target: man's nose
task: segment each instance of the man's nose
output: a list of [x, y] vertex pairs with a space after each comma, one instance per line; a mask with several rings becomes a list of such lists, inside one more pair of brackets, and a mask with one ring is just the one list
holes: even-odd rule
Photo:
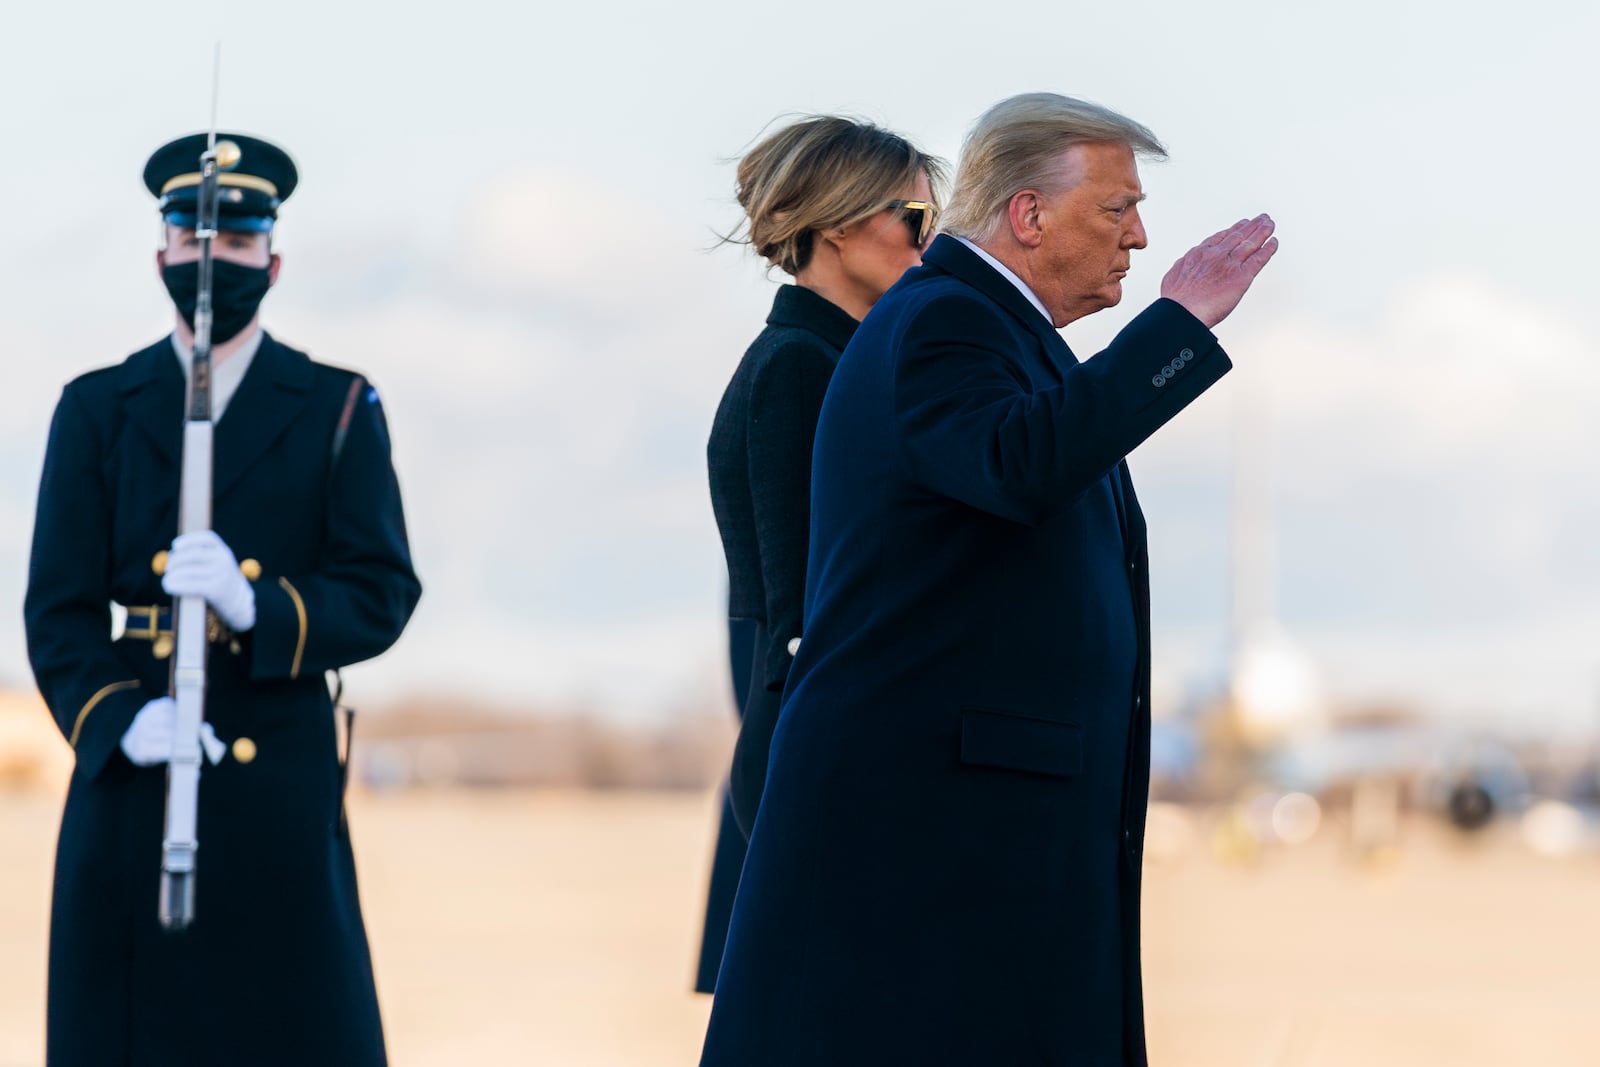
[[1147, 235], [1141, 218], [1135, 209], [1132, 213], [1132, 220], [1131, 225], [1124, 238], [1124, 247], [1131, 249], [1142, 249], [1148, 246]]

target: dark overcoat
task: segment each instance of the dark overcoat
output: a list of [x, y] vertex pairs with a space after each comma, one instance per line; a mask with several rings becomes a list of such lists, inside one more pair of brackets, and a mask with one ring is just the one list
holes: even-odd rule
[[849, 314], [820, 295], [799, 285], [785, 285], [778, 291], [765, 328], [748, 349], [730, 381], [715, 416], [707, 450], [711, 498], [729, 569], [729, 616], [757, 622], [755, 659], [730, 777], [730, 793], [735, 816], [746, 835], [754, 822], [764, 782], [769, 744], [792, 657], [788, 644], [800, 636], [809, 540], [811, 467], [815, 429], [834, 367], [858, 325]]
[[[729, 922], [746, 851], [746, 839], [736, 820], [728, 787], [725, 782], [721, 791], [720, 815], [707, 891], [700, 949], [693, 988], [698, 993], [713, 993], [725, 944]], [[755, 646], [756, 625], [752, 620], [730, 618], [728, 626], [730, 668], [738, 717], [743, 720]]]
[[695, 990], [713, 992], [745, 852], [745, 839], [758, 811], [770, 742], [791, 657], [787, 643], [800, 635], [808, 543], [811, 458], [816, 423], [834, 367], [858, 324], [850, 315], [814, 291], [787, 284], [777, 291], [765, 327], [743, 356], [718, 406], [707, 447], [710, 492], [729, 571], [730, 658], [741, 727], [725, 796], [709, 889]]
[[195, 924], [181, 935], [162, 932], [157, 917], [166, 768], [137, 768], [120, 752], [119, 741], [141, 706], [168, 691], [169, 667], [151, 641], [111, 640], [111, 606], [168, 606], [151, 559], [176, 533], [185, 378], [168, 339], [67, 384], [54, 416], [41, 480], [25, 610], [29, 654], [40, 690], [76, 756], [59, 837], [51, 915], [47, 1030], [49, 1067], [185, 1067], [189, 1065], [383, 1065], [384, 1043], [349, 839], [341, 824], [340, 770], [325, 671], [376, 656], [397, 639], [418, 599], [385, 419], [375, 389], [361, 387], [333, 469], [332, 442], [355, 377], [266, 337], [215, 430], [213, 527], [240, 560], [258, 560], [255, 627], [235, 643], [214, 643], [209, 657], [206, 718], [231, 751], [200, 775]]
[[837, 366], [816, 435], [805, 633], [785, 691], [763, 800], [746, 860], [702, 1060], [711, 1067], [910, 1064], [1113, 1067], [1144, 1062], [1138, 930], [1140, 863], [1148, 778], [1149, 618], [1145, 529], [1122, 458], [1230, 368], [1212, 333], [1177, 303], [1158, 300], [1094, 359], [1080, 365], [1056, 331], [1013, 285], [956, 240], [943, 235], [868, 315]]

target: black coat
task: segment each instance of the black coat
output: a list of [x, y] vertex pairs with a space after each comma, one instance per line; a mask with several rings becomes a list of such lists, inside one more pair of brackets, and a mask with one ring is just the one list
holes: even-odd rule
[[847, 313], [818, 294], [799, 286], [785, 285], [777, 293], [764, 330], [750, 346], [734, 374], [716, 413], [708, 446], [711, 496], [729, 570], [729, 617], [755, 620], [759, 624], [753, 674], [730, 778], [733, 812], [746, 834], [754, 822], [765, 776], [768, 746], [777, 717], [778, 701], [791, 661], [788, 643], [800, 636], [809, 535], [812, 448], [816, 424], [834, 367], [858, 325]]
[[[693, 989], [700, 993], [713, 993], [724, 949], [729, 922], [746, 851], [746, 836], [738, 826], [728, 788], [724, 786], [721, 797], [720, 814], [707, 893], [700, 951]], [[730, 619], [728, 624], [730, 665], [737, 712], [742, 723], [751, 674], [757, 625], [752, 620]]]
[[1009, 282], [951, 237], [941, 237], [869, 314], [838, 365], [817, 430], [805, 634], [788, 679], [763, 800], [743, 871], [704, 1052], [704, 1065], [1108, 1065], [1144, 1063], [1138, 940], [1140, 862], [1148, 777], [1149, 628], [1146, 539], [1123, 457], [1230, 368], [1212, 333], [1179, 305], [1163, 299], [1141, 314], [1096, 358], [1080, 365], [1056, 331]]
[[359, 393], [337, 465], [330, 473], [331, 444], [354, 377], [266, 337], [215, 430], [214, 527], [240, 560], [257, 559], [256, 624], [237, 644], [211, 646], [205, 717], [231, 750], [219, 765], [201, 770], [195, 922], [184, 934], [164, 934], [156, 920], [166, 768], [136, 768], [121, 753], [119, 740], [144, 703], [167, 692], [169, 667], [148, 641], [111, 641], [109, 605], [170, 605], [151, 563], [176, 532], [185, 379], [168, 339], [67, 385], [54, 415], [41, 481], [24, 613], [30, 658], [41, 692], [76, 756], [58, 843], [51, 921], [47, 1036], [50, 1067], [331, 1064], [371, 1066], [385, 1063], [383, 1037], [348, 836], [342, 831], [335, 726], [323, 671], [377, 656], [396, 640], [418, 600], [385, 420], [374, 389]]

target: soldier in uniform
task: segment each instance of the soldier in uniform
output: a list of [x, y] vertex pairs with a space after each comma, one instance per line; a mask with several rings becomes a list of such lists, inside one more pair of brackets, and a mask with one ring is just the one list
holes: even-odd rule
[[[387, 1059], [343, 806], [343, 770], [325, 672], [376, 656], [397, 640], [418, 599], [386, 422], [375, 390], [359, 375], [314, 361], [261, 330], [257, 307], [281, 270], [270, 240], [279, 206], [296, 188], [297, 169], [284, 151], [256, 138], [226, 134], [243, 152], [238, 167], [220, 176], [220, 217], [214, 252], [213, 415], [216, 420], [212, 531], [176, 539], [182, 434], [200, 254], [194, 231], [204, 134], [180, 138], [156, 151], [143, 174], [166, 222], [156, 265], [176, 311], [174, 332], [116, 365], [87, 373], [66, 385], [52, 422], [40, 487], [24, 613], [30, 659], [40, 690], [76, 757], [58, 842], [50, 930], [47, 1041], [50, 1067], [125, 1065], [383, 1065]], [[196, 920], [183, 932], [165, 932], [157, 919], [166, 777], [174, 727], [169, 687], [173, 599], [202, 595], [212, 613], [199, 811]], [[126, 607], [126, 628], [113, 639], [113, 603]]]

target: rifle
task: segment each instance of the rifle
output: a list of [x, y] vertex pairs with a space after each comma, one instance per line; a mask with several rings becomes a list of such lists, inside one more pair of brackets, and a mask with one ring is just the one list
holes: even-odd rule
[[[173, 752], [168, 764], [159, 909], [160, 924], [169, 931], [185, 931], [194, 919], [198, 792], [201, 761], [200, 731], [204, 715], [208, 650], [208, 606], [202, 596], [182, 596], [174, 604], [175, 644], [168, 689], [176, 704]], [[193, 351], [184, 425], [179, 500], [179, 534], [199, 532], [210, 529], [213, 482], [213, 423], [211, 407], [212, 243], [218, 227], [218, 173], [237, 167], [242, 154], [236, 143], [216, 140], [216, 85], [220, 63], [220, 44], [214, 63], [212, 121], [206, 149], [200, 158], [201, 180], [197, 204], [196, 235], [200, 248]]]

